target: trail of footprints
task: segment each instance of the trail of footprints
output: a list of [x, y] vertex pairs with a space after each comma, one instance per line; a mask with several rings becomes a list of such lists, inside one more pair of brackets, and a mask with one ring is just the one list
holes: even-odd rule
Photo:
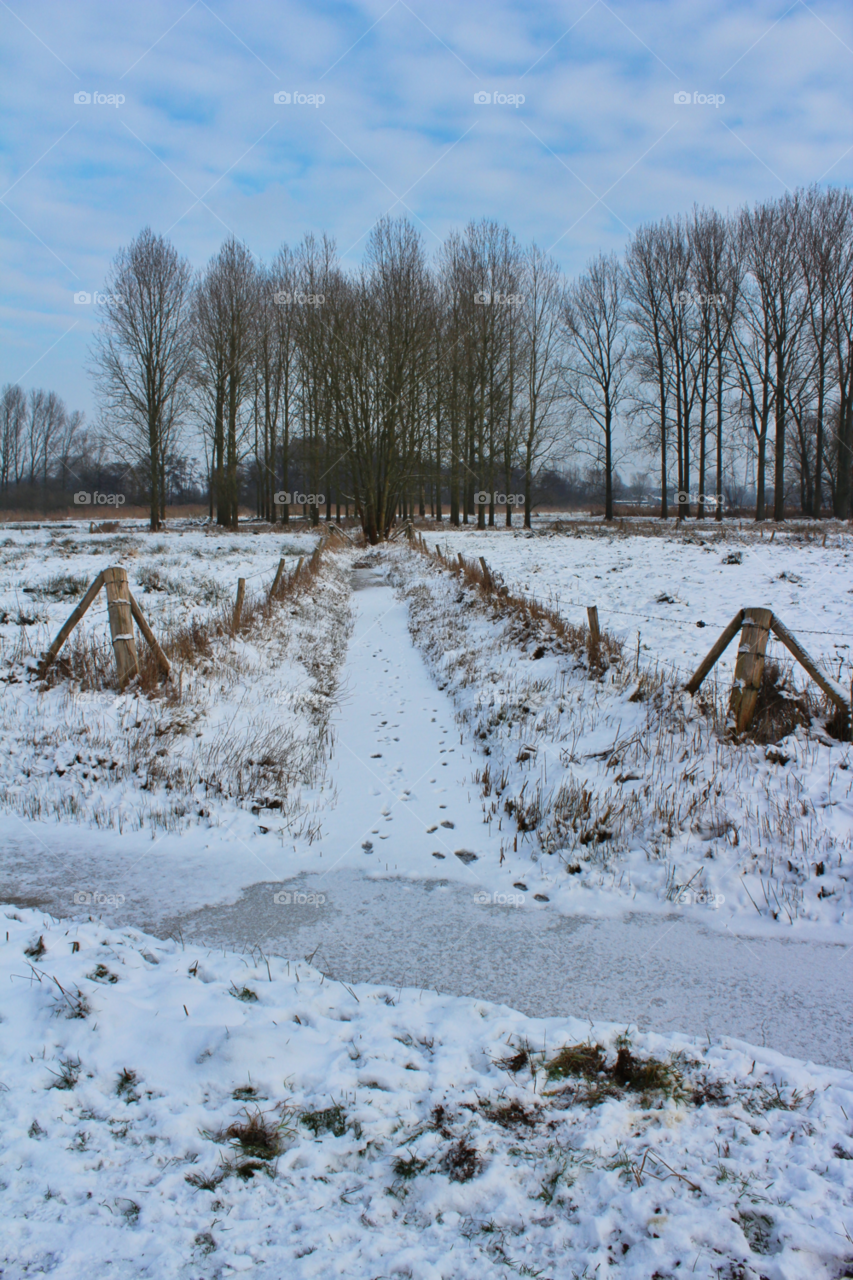
[[[392, 743], [400, 743], [400, 736], [395, 731], [400, 729], [400, 721], [391, 719], [386, 711], [371, 712], [371, 718], [378, 719], [378, 723], [373, 726], [377, 746], [387, 747]], [[448, 731], [444, 725], [439, 730], [444, 735], [439, 742], [439, 754], [444, 755], [455, 752], [455, 747], [446, 745]], [[455, 828], [455, 822], [446, 818], [426, 829], [426, 834], [432, 834], [440, 828], [451, 830]], [[454, 855], [467, 865], [477, 860], [477, 854], [461, 848]], [[361, 846], [366, 856], [374, 853], [374, 841], [366, 837]], [[377, 827], [371, 830], [370, 835], [386, 841], [391, 833], [384, 833]], [[385, 822], [392, 823], [393, 817], [386, 802], [382, 810], [382, 816]], [[422, 707], [424, 714], [432, 713], [430, 723], [436, 723], [438, 709]], [[384, 759], [384, 751], [373, 751], [369, 757], [373, 760]], [[393, 774], [403, 774], [404, 764], [398, 763], [393, 768]], [[405, 698], [397, 709], [397, 717], [405, 714]], [[407, 800], [412, 793], [405, 788], [400, 794], [400, 799]], [[371, 656], [380, 661], [388, 661], [377, 650]], [[438, 860], [444, 860], [446, 855], [437, 851], [431, 855]], [[399, 675], [392, 675], [391, 685], [399, 682]], [[384, 676], [391, 675], [390, 668], [383, 667]], [[381, 789], [377, 787], [372, 790], [375, 795], [381, 795]], [[430, 778], [430, 784], [437, 784], [437, 778]], [[442, 767], [447, 767], [447, 761], [441, 761]], [[445, 809], [446, 805], [440, 804], [439, 809]]]

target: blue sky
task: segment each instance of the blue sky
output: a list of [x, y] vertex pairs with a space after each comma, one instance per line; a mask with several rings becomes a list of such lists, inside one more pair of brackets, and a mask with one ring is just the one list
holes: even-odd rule
[[386, 212], [409, 214], [432, 250], [450, 229], [487, 215], [506, 222], [522, 241], [535, 239], [573, 273], [600, 249], [621, 248], [639, 223], [703, 203], [727, 209], [810, 182], [849, 184], [853, 178], [853, 6], [841, 0], [711, 3], [707, 0], [574, 0], [570, 3], [379, 0], [375, 3], [319, 3], [220, 0], [146, 4], [0, 0], [0, 256], [0, 380], [49, 387], [93, 417], [95, 401], [86, 368], [97, 308], [74, 303], [75, 292], [99, 290], [113, 254], [148, 222], [201, 267], [231, 230], [262, 258], [312, 230], [332, 233], [346, 262], [358, 263], [370, 227]]

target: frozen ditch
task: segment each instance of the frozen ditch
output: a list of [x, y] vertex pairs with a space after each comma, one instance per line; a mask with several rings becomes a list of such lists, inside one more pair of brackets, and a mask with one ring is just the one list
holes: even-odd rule
[[566, 1016], [612, 1021], [664, 1033], [676, 1031], [717, 1041], [730, 1036], [808, 1060], [847, 1069], [853, 1067], [853, 994], [851, 949], [841, 944], [744, 938], [704, 928], [690, 918], [641, 915], [596, 920], [562, 916], [545, 908], [523, 909], [475, 904], [471, 890], [444, 880], [411, 883], [397, 879], [370, 880], [345, 869], [326, 876], [304, 876], [284, 886], [295, 896], [325, 895], [324, 904], [296, 903], [286, 912], [272, 901], [281, 885], [255, 884], [234, 905], [206, 908], [168, 922], [169, 929], [180, 927], [185, 939], [231, 949], [257, 945], [283, 956], [314, 956], [313, 964], [340, 981], [391, 984], [488, 999], [537, 1017]]

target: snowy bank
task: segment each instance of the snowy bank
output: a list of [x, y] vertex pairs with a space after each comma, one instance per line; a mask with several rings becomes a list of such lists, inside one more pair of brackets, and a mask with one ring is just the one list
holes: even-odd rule
[[504, 1007], [415, 990], [336, 984], [308, 965], [271, 956], [216, 953], [90, 922], [75, 924], [7, 906], [0, 920], [1, 1271], [5, 1280], [45, 1273], [57, 1277], [213, 1277], [251, 1270], [255, 1276], [474, 1278], [506, 1274], [817, 1278], [849, 1275], [853, 1250], [853, 1076], [736, 1042], [704, 1043], [571, 1019], [529, 1019]]

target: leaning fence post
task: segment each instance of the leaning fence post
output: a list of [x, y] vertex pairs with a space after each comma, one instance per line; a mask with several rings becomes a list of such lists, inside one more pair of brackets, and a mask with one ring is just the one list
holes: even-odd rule
[[138, 657], [134, 632], [127, 571], [123, 568], [116, 566], [104, 570], [104, 581], [107, 597], [110, 628], [120, 688], [124, 687], [129, 680], [138, 674]]
[[703, 681], [742, 626], [744, 618], [744, 611], [740, 609], [712, 647], [685, 687], [689, 693], [695, 694]]
[[779, 640], [783, 643], [830, 700], [845, 711], [853, 712], [853, 706], [847, 699], [845, 691], [830, 677], [821, 672], [816, 663], [804, 649], [793, 635], [776, 616], [772, 614], [770, 622], [770, 629]]
[[741, 639], [738, 651], [729, 708], [734, 717], [737, 733], [747, 729], [751, 721], [760, 690], [765, 661], [766, 648], [773, 615], [771, 610], [760, 608], [745, 608]]
[[238, 581], [237, 591], [232, 623], [234, 631], [238, 630], [240, 625], [245, 593], [245, 578], [240, 577]]
[[480, 556], [479, 559], [484, 577], [485, 583], [488, 589], [491, 590], [493, 586], [493, 581], [491, 573], [483, 556]]
[[171, 674], [170, 665], [146, 619], [140, 607], [132, 594], [128, 591], [129, 601], [132, 615], [151, 650], [161, 670], [168, 680]]
[[42, 676], [51, 665], [68, 637], [96, 598], [104, 584], [104, 573], [100, 572], [90, 585], [83, 598], [73, 611], [60, 630], [41, 661], [41, 670]]
[[283, 557], [279, 562], [269, 593], [270, 598], [274, 597], [280, 585], [285, 566], [285, 560]]

